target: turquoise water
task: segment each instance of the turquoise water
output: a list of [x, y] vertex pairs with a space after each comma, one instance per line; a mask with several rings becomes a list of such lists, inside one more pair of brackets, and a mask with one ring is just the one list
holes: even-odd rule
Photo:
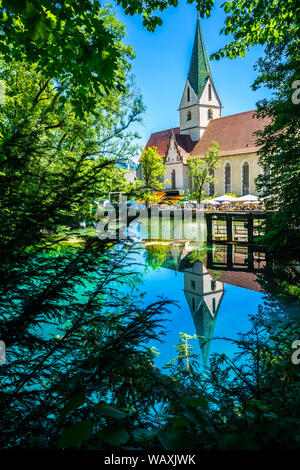
[[[259, 306], [263, 306], [271, 298], [264, 293], [258, 280], [265, 263], [264, 253], [257, 252], [246, 245], [232, 247], [232, 258], [229, 269], [227, 265], [228, 254], [226, 245], [215, 245], [209, 248], [206, 243], [206, 226], [204, 220], [189, 222], [185, 230], [180, 230], [180, 221], [163, 221], [159, 231], [151, 231], [151, 226], [143, 221], [131, 223], [128, 231], [136, 245], [134, 251], [130, 256], [136, 263], [136, 284], [133, 290], [146, 306], [162, 298], [172, 300], [175, 304], [168, 307], [170, 312], [164, 316], [165, 335], [160, 336], [162, 341], [153, 341], [149, 346], [157, 350], [156, 364], [161, 367], [176, 357], [176, 348], [182, 332], [195, 337], [189, 341], [194, 347], [194, 352], [201, 356], [200, 365], [207, 365], [212, 354], [224, 353], [231, 358], [237, 350], [235, 344], [223, 338], [235, 339], [239, 333], [246, 333], [251, 327], [249, 316], [256, 314]], [[45, 337], [62, 333], [62, 328], [42, 325], [40, 327]], [[78, 286], [77, 291], [78, 301], [81, 299], [89, 285], [88, 281], [83, 285]], [[133, 288], [132, 283], [122, 289], [126, 293]], [[252, 253], [252, 264], [250, 270], [248, 262], [249, 253]], [[173, 235], [180, 234], [180, 240]], [[189, 240], [188, 234], [192, 234]]]
[[[201, 354], [203, 363], [207, 364], [212, 353], [226, 353], [231, 357], [236, 349], [232, 343], [225, 340], [212, 339], [218, 337], [236, 338], [239, 332], [244, 333], [248, 331], [250, 327], [249, 315], [255, 314], [259, 306], [264, 303], [265, 295], [257, 281], [257, 273], [250, 272], [242, 266], [238, 272], [230, 271], [226, 269], [215, 271], [207, 266], [208, 259], [204, 251], [203, 244], [206, 235], [204, 224], [199, 228], [202, 233], [202, 242], [197, 242], [186, 240], [169, 240], [151, 237], [146, 226], [138, 223], [131, 227], [131, 236], [140, 243], [139, 253], [134, 256], [139, 265], [138, 269], [142, 279], [139, 289], [145, 293], [143, 300], [145, 304], [153, 302], [160, 297], [171, 299], [177, 303], [170, 307], [171, 312], [165, 316], [166, 335], [162, 337], [163, 343], [154, 342], [149, 345], [158, 349], [159, 355], [156, 360], [157, 365], [162, 366], [176, 357], [176, 346], [181, 332], [197, 337], [191, 341], [197, 353]], [[247, 257], [243, 253], [245, 246], [240, 254], [237, 247], [234, 257], [243, 263]], [[200, 252], [200, 259], [192, 259], [196, 252]]]

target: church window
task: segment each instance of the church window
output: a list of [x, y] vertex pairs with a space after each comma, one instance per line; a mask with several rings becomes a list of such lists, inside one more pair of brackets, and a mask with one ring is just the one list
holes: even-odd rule
[[216, 300], [214, 297], [212, 300], [212, 305], [213, 313], [215, 313], [216, 309]]
[[213, 119], [213, 112], [211, 108], [209, 109], [208, 110], [208, 118], [209, 120]]
[[190, 99], [190, 89], [188, 86], [187, 91], [187, 100], [189, 103]]
[[209, 83], [208, 88], [208, 100], [211, 101], [212, 99], [211, 85]]
[[187, 121], [191, 120], [191, 111], [188, 111], [187, 114]]
[[[214, 181], [210, 182], [209, 181], [209, 186], [208, 190], [209, 196], [213, 196], [215, 192], [215, 190]], [[212, 169], [210, 169], [209, 174], [211, 176], [214, 178], [214, 170]]]
[[211, 289], [212, 291], [216, 290], [216, 281], [215, 280], [211, 280]]
[[249, 168], [249, 163], [246, 161], [245, 161], [242, 166], [242, 195], [246, 195], [249, 194], [250, 185]]
[[191, 287], [194, 291], [195, 289], [195, 281], [191, 280]]
[[171, 179], [172, 189], [175, 189], [176, 187], [176, 176], [174, 168], [171, 173]]
[[231, 190], [231, 168], [230, 163], [226, 163], [225, 167], [224, 176], [224, 190], [225, 194], [230, 192]]

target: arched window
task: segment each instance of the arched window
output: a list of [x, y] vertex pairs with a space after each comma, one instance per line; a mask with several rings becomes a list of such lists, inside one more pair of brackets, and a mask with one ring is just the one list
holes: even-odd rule
[[174, 168], [171, 173], [171, 179], [172, 189], [175, 189], [176, 187], [176, 176]]
[[[213, 182], [209, 182], [209, 186], [208, 190], [209, 196], [213, 196], [215, 192], [214, 180]], [[214, 170], [212, 169], [210, 169], [209, 173], [214, 179]]]
[[211, 108], [209, 109], [208, 110], [208, 118], [209, 120], [213, 119], [213, 112]]
[[191, 111], [188, 111], [187, 114], [187, 121], [191, 120]]
[[249, 164], [247, 161], [245, 161], [242, 166], [242, 195], [246, 195], [249, 194], [250, 186]]
[[224, 172], [224, 190], [225, 194], [229, 192], [231, 192], [231, 167], [229, 162], [228, 161], [225, 165]]
[[209, 83], [208, 88], [208, 100], [211, 101], [212, 97], [211, 89], [211, 85]]
[[188, 86], [187, 91], [187, 100], [189, 103], [190, 99], [190, 89]]

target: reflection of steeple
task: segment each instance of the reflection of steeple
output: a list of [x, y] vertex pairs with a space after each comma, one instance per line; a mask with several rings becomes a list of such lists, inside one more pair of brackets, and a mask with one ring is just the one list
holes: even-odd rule
[[204, 365], [206, 365], [208, 360], [210, 347], [210, 340], [212, 339], [218, 311], [220, 305], [224, 294], [224, 283], [214, 280], [201, 261], [196, 261], [192, 267], [184, 269], [184, 291], [187, 302], [193, 318], [203, 358]]

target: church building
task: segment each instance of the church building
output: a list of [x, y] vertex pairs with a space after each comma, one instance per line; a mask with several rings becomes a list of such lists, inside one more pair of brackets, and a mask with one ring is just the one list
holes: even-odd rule
[[253, 133], [258, 130], [262, 130], [268, 122], [254, 117], [254, 110], [222, 117], [222, 103], [215, 87], [202, 35], [199, 18], [197, 20], [195, 36], [188, 74], [179, 106], [179, 115], [180, 127], [173, 128], [152, 133], [145, 148], [156, 146], [167, 168], [164, 179], [169, 180], [170, 184], [166, 189], [175, 189], [181, 192], [194, 191], [187, 162], [191, 159], [204, 158], [213, 140], [219, 143], [221, 156], [221, 166], [215, 170], [215, 183], [206, 185], [205, 191], [208, 195], [234, 193], [239, 196], [249, 194], [258, 195], [255, 185], [255, 178], [263, 171], [258, 164], [256, 137]]

